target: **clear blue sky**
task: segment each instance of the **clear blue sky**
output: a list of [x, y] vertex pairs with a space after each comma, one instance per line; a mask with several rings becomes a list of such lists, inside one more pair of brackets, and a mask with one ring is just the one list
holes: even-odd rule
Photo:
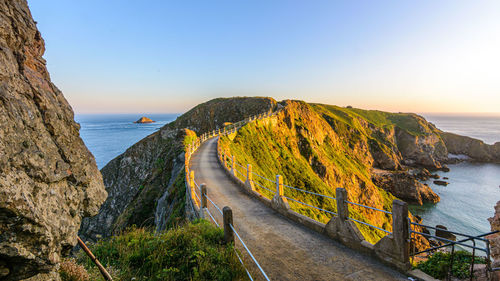
[[28, 0], [33, 15], [46, 42], [46, 57], [53, 82], [61, 89], [77, 113], [100, 112], [182, 112], [213, 97], [250, 95], [271, 96], [279, 100], [289, 98], [317, 102], [393, 111], [438, 112], [500, 112], [500, 1], [280, 1], [258, 0], [198, 1], [107, 1]]

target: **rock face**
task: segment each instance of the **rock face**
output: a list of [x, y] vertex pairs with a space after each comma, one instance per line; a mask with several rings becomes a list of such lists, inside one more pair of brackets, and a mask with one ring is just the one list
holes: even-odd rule
[[[490, 241], [491, 249], [491, 253], [492, 257], [496, 260], [496, 264], [500, 266], [500, 232], [489, 237], [488, 238]], [[493, 217], [489, 218], [489, 220], [491, 227], [491, 231], [500, 231], [500, 201], [498, 201], [495, 207], [495, 213]]]
[[138, 124], [147, 123], [153, 123], [157, 121], [154, 121], [149, 118], [145, 117], [141, 117], [140, 119], [134, 122], [135, 123], [140, 123]]
[[483, 141], [468, 137], [446, 132], [442, 132], [441, 135], [444, 141], [449, 152], [456, 155], [463, 155], [467, 156], [473, 160], [481, 162], [491, 162], [500, 163], [500, 142], [498, 142], [493, 145], [489, 145], [484, 143]]
[[124, 153], [111, 161], [101, 170], [109, 197], [102, 206], [97, 216], [85, 219], [82, 223], [80, 234], [83, 239], [95, 241], [101, 237], [109, 236], [131, 225], [144, 226], [153, 226], [158, 230], [162, 230], [169, 226], [174, 225], [176, 220], [185, 216], [184, 209], [185, 200], [184, 173], [184, 146], [183, 142], [186, 137], [196, 137], [196, 133], [200, 134], [216, 128], [222, 128], [223, 122], [236, 122], [253, 115], [269, 111], [275, 107], [276, 101], [269, 98], [220, 98], [201, 104], [179, 117], [174, 121], [164, 126], [158, 131], [145, 138], [131, 147]]
[[74, 120], [72, 109], [60, 91], [52, 84], [43, 58], [44, 42], [29, 11], [26, 1], [0, 0], [0, 280], [21, 280], [40, 274], [50, 273], [58, 263], [75, 245], [78, 231], [82, 217], [95, 215], [107, 195], [105, 191], [101, 176], [94, 159], [79, 136], [79, 126]]
[[399, 198], [413, 204], [417, 204], [421, 205], [426, 202], [435, 203], [440, 202], [440, 197], [428, 186], [418, 181], [416, 177], [405, 172], [398, 172], [374, 170], [373, 172], [372, 179], [376, 185], [384, 189]]

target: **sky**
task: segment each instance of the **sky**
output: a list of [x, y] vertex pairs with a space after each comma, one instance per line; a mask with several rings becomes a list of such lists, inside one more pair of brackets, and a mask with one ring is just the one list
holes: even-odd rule
[[216, 97], [247, 96], [270, 96], [278, 100], [291, 99], [396, 112], [459, 112], [500, 114], [500, 1], [388, 1], [276, 0], [144, 1], [92, 0], [78, 1], [56, 0], [28, 0], [31, 11], [46, 44], [45, 58], [53, 82], [61, 89], [76, 113], [181, 113], [200, 103]]

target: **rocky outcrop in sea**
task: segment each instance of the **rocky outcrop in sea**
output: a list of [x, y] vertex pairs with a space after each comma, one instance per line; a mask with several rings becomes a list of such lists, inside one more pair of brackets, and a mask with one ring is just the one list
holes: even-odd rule
[[67, 255], [77, 242], [77, 234], [82, 218], [97, 214], [100, 206], [107, 196], [100, 173], [93, 157], [84, 144], [79, 135], [79, 126], [74, 120], [73, 111], [61, 92], [50, 80], [45, 61], [42, 57], [45, 50], [44, 42], [38, 30], [25, 0], [0, 0], [0, 281], [20, 280], [33, 277], [29, 280], [58, 280], [58, 275], [53, 272], [63, 256]]

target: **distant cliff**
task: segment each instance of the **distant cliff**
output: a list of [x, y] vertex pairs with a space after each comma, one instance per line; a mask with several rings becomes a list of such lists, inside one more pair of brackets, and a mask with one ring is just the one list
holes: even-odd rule
[[463, 155], [468, 156], [471, 160], [481, 162], [491, 162], [500, 163], [500, 142], [497, 142], [493, 145], [489, 145], [480, 140], [465, 136], [461, 136], [456, 134], [445, 132], [441, 132], [441, 135], [445, 143], [449, 153], [459, 155]]
[[0, 0], [0, 280], [18, 280], [35, 276], [32, 280], [59, 280], [58, 275], [52, 273], [62, 256], [67, 255], [76, 243], [77, 234], [82, 217], [95, 215], [107, 195], [105, 191], [101, 176], [94, 159], [79, 136], [79, 125], [75, 123], [72, 109], [62, 94], [50, 80], [45, 61], [42, 57], [45, 50], [44, 42], [31, 15], [25, 0]]
[[84, 219], [80, 232], [82, 237], [89, 240], [96, 240], [116, 233], [131, 225], [144, 226], [152, 226], [161, 231], [185, 216], [184, 211], [185, 198], [184, 175], [184, 138], [190, 137], [222, 127], [223, 122], [236, 122], [247, 117], [273, 109], [277, 102], [269, 98], [252, 98], [240, 97], [238, 98], [221, 98], [212, 100], [197, 106], [131, 147], [125, 152], [111, 161], [101, 170], [109, 196], [96, 217]]

